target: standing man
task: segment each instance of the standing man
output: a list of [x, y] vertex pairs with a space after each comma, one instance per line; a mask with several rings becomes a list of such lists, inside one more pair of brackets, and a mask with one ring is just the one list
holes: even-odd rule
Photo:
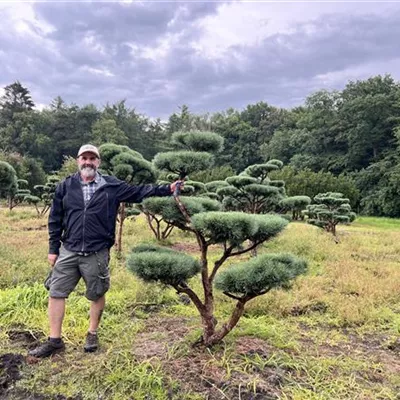
[[62, 325], [65, 309], [65, 300], [74, 289], [82, 276], [86, 286], [86, 296], [91, 302], [89, 327], [84, 348], [85, 352], [95, 352], [98, 348], [98, 340], [97, 331], [105, 304], [105, 294], [111, 285], [108, 265], [110, 248], [114, 243], [116, 218], [120, 202], [137, 203], [150, 196], [170, 196], [174, 191], [178, 181], [170, 185], [144, 185], [132, 186], [112, 176], [103, 176], [97, 171], [100, 164], [100, 154], [95, 146], [88, 144], [80, 148], [77, 159], [78, 172], [62, 181], [57, 187], [50, 212], [48, 224], [49, 230], [49, 249], [48, 260], [52, 268], [52, 272], [47, 282], [49, 293], [48, 311], [50, 326], [50, 334], [48, 340], [36, 348], [30, 351], [29, 355], [40, 358], [47, 357], [66, 348], [61, 337]]

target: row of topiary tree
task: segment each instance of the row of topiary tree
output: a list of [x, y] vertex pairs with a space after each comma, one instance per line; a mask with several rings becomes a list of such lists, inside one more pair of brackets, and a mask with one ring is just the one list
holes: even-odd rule
[[[306, 213], [301, 211], [306, 207], [310, 207], [311, 199], [299, 196], [292, 198], [285, 197], [285, 182], [271, 180], [268, 174], [282, 167], [280, 160], [272, 160], [267, 163], [248, 167], [239, 175], [230, 177], [223, 181], [204, 183], [187, 180], [182, 194], [171, 198], [148, 198], [140, 205], [157, 239], [165, 239], [176, 228], [193, 235], [198, 245], [197, 258], [165, 247], [146, 244], [134, 248], [128, 257], [127, 264], [129, 269], [146, 282], [158, 282], [172, 287], [179, 293], [184, 293], [189, 297], [201, 316], [203, 332], [198, 342], [208, 346], [219, 342], [235, 327], [243, 313], [247, 302], [276, 288], [289, 288], [296, 277], [306, 272], [306, 262], [290, 254], [264, 254], [224, 267], [232, 259], [247, 253], [255, 255], [254, 250], [259, 246], [271, 240], [284, 230], [289, 220], [278, 213], [291, 209], [293, 219], [303, 218]], [[180, 132], [173, 135], [174, 151], [157, 154], [152, 165], [143, 163], [138, 155], [122, 155], [130, 151], [121, 146], [112, 148], [120, 154], [112, 154], [110, 145], [105, 145], [100, 148], [104, 158], [109, 159], [107, 151], [112, 155], [110, 164], [114, 174], [130, 182], [137, 167], [148, 169], [147, 180], [155, 179], [150, 172], [155, 167], [167, 181], [187, 177], [194, 172], [212, 168], [214, 158], [222, 146], [222, 139], [211, 132]], [[236, 303], [230, 316], [221, 324], [215, 318], [215, 289], [220, 290]], [[313, 208], [313, 221], [322, 221], [316, 225], [323, 226], [322, 220], [328, 216], [321, 199], [320, 206], [321, 210]], [[196, 275], [200, 275], [201, 293], [195, 291], [192, 282]], [[349, 210], [343, 198], [341, 210], [330, 209], [332, 215]], [[210, 262], [211, 245], [213, 249], [212, 258], [217, 261]]]
[[[261, 245], [271, 240], [284, 230], [290, 219], [301, 219], [307, 216], [309, 222], [335, 234], [337, 222], [350, 222], [353, 217], [348, 200], [337, 193], [321, 194], [315, 198], [316, 204], [311, 204], [311, 199], [305, 196], [286, 197], [284, 181], [270, 179], [269, 174], [281, 168], [283, 164], [278, 160], [271, 160], [266, 163], [249, 166], [242, 172], [223, 181], [216, 181], [205, 184], [187, 179], [191, 173], [212, 168], [214, 160], [223, 145], [222, 137], [210, 132], [176, 132], [171, 140], [175, 150], [157, 154], [152, 163], [144, 159], [141, 154], [125, 146], [104, 143], [100, 148], [102, 173], [111, 174], [131, 184], [153, 183], [159, 178], [167, 183], [178, 178], [187, 178], [183, 191], [170, 198], [148, 198], [137, 208], [124, 204], [120, 206], [116, 244], [117, 251], [121, 251], [123, 226], [126, 218], [143, 211], [151, 228], [157, 239], [165, 239], [175, 227], [194, 236], [198, 246], [198, 256], [194, 257], [164, 247], [146, 244], [134, 248], [127, 260], [128, 268], [143, 280], [149, 282], [159, 282], [173, 287], [177, 292], [187, 294], [201, 316], [203, 332], [198, 342], [208, 346], [219, 342], [232, 330], [242, 316], [247, 302], [276, 288], [289, 288], [296, 277], [306, 272], [306, 262], [290, 254], [258, 254], [254, 251]], [[215, 317], [215, 289], [221, 290], [226, 296], [236, 302], [231, 314], [224, 323], [218, 323]], [[49, 181], [47, 188], [35, 188], [42, 191], [41, 197], [26, 193], [20, 193], [24, 200], [37, 206], [41, 200], [45, 206], [50, 203], [56, 182]], [[0, 181], [6, 192], [17, 193], [16, 178], [4, 162], [0, 167], [0, 171], [8, 171], [11, 178], [3, 179], [6, 174], [0, 173]], [[195, 292], [191, 279], [200, 274], [201, 293]], [[231, 260], [247, 253], [254, 255], [251, 259], [231, 264]], [[213, 248], [212, 259], [217, 261], [210, 262], [210, 248]], [[289, 209], [292, 214], [290, 218], [284, 215]]]
[[34, 194], [27, 188], [28, 182], [22, 179], [18, 179], [17, 175], [13, 167], [6, 162], [0, 161], [0, 198], [6, 198], [9, 210], [24, 202], [33, 205], [37, 212], [38, 216], [44, 216], [50, 208], [56, 187], [60, 179], [56, 175], [48, 177], [45, 185], [34, 185]]

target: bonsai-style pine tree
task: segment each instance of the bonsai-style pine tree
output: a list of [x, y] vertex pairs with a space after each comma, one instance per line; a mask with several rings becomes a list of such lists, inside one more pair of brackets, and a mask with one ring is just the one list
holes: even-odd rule
[[[226, 261], [249, 252], [257, 246], [276, 237], [286, 226], [289, 222], [278, 215], [255, 215], [239, 212], [210, 211], [219, 204], [212, 199], [187, 197], [181, 199], [190, 218], [183, 214], [177, 204], [170, 198], [160, 198], [159, 213], [168, 221], [184, 231], [192, 233], [197, 240], [200, 258], [194, 258], [186, 254], [156, 246], [140, 246], [134, 249], [128, 258], [127, 265], [130, 270], [146, 282], [160, 282], [173, 287], [177, 292], [186, 294], [191, 300], [201, 316], [203, 333], [199, 343], [210, 346], [219, 342], [235, 327], [243, 313], [247, 302], [276, 288], [288, 288], [295, 277], [306, 271], [306, 262], [288, 254], [266, 254], [230, 266], [219, 272]], [[237, 302], [229, 319], [223, 323], [218, 323], [215, 317], [214, 288], [221, 290], [224, 294]], [[197, 273], [201, 275], [202, 294], [197, 293], [191, 288], [190, 281]], [[218, 243], [221, 249], [215, 262], [210, 261], [209, 247]], [[201, 208], [210, 209], [198, 212]], [[205, 203], [200, 204], [199, 198]], [[215, 253], [211, 258], [215, 259]]]
[[[224, 209], [228, 211], [241, 211], [253, 214], [263, 214], [275, 211], [280, 201], [284, 198], [285, 194], [284, 181], [269, 180], [268, 174], [273, 171], [280, 169], [283, 164], [280, 160], [271, 160], [264, 164], [257, 164], [249, 166], [239, 175], [226, 178], [227, 186], [223, 186], [216, 190], [217, 195], [222, 198]], [[251, 252], [254, 257], [257, 253], [257, 249], [255, 246]], [[213, 186], [218, 187], [218, 185]]]
[[223, 138], [217, 134], [212, 132], [190, 131], [192, 132], [176, 132], [172, 135], [171, 142], [176, 150], [174, 151], [158, 153], [153, 160], [155, 167], [161, 171], [173, 173], [183, 179], [191, 173], [207, 169], [212, 167], [214, 163], [214, 158], [213, 154], [217, 153], [222, 150], [223, 142]]
[[228, 186], [218, 187], [217, 183], [213, 186], [209, 185], [210, 188], [216, 189], [216, 193], [223, 199], [223, 203], [226, 210], [233, 210], [256, 214], [266, 213], [274, 211], [285, 195], [284, 182], [272, 180], [268, 179], [268, 174], [273, 171], [280, 169], [284, 163], [278, 160], [271, 160], [264, 164], [257, 164], [249, 166], [239, 175], [226, 178]]
[[285, 211], [290, 210], [292, 213], [292, 220], [304, 220], [304, 215], [302, 212], [311, 202], [311, 198], [307, 196], [294, 196], [290, 197], [287, 197], [282, 200], [281, 199], [280, 205], [283, 209]]
[[27, 189], [28, 183], [29, 182], [23, 179], [17, 179], [17, 183], [16, 187], [14, 186], [8, 193], [8, 207], [10, 211], [15, 207], [22, 203], [26, 198], [31, 193], [29, 189]]
[[[111, 144], [103, 144], [99, 149], [102, 161], [101, 168], [105, 173], [116, 176], [117, 178], [125, 181], [129, 184], [136, 185], [151, 183], [156, 182], [156, 172], [150, 162], [144, 159], [140, 153], [131, 149], [127, 146]], [[136, 208], [121, 202], [118, 217], [119, 224], [116, 241], [116, 249], [119, 254], [122, 250], [122, 239], [123, 225], [126, 218], [141, 213]]]
[[336, 236], [336, 226], [340, 223], [350, 223], [354, 221], [357, 215], [353, 212], [352, 213], [349, 199], [344, 197], [342, 193], [329, 192], [325, 193], [321, 193], [315, 196], [314, 199], [315, 204], [308, 205], [307, 208], [303, 212], [308, 218], [308, 223], [320, 227]]
[[43, 217], [50, 210], [51, 206], [55, 193], [57, 185], [61, 179], [57, 176], [49, 176], [45, 185], [34, 185], [34, 191], [36, 195], [29, 195], [25, 197], [25, 201], [30, 204], [34, 205], [38, 215], [38, 217]]
[[[214, 163], [214, 154], [222, 150], [223, 138], [217, 134], [212, 132], [190, 131], [192, 132], [177, 132], [172, 135], [171, 143], [176, 150], [168, 152], [158, 153], [155, 157], [153, 161], [154, 166], [172, 181], [178, 178], [183, 179], [192, 173], [210, 168]], [[158, 240], [163, 240], [167, 238], [174, 228], [174, 224], [164, 217], [160, 207], [163, 207], [165, 203], [158, 198], [150, 198], [143, 201], [141, 208], [145, 215], [149, 224], [150, 228]], [[182, 198], [189, 196], [193, 197], [193, 201], [199, 200], [199, 204], [203, 204], [201, 200], [204, 196], [206, 192], [205, 185], [201, 182], [187, 180], [182, 191]]]

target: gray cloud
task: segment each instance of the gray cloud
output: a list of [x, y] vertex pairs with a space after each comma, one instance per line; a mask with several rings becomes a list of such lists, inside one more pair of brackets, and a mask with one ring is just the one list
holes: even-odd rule
[[241, 108], [250, 103], [262, 100], [274, 105], [289, 107], [301, 103], [308, 94], [320, 88], [340, 88], [352, 77], [364, 78], [377, 73], [391, 73], [398, 79], [396, 66], [400, 63], [400, 45], [397, 39], [400, 35], [400, 6], [393, 6], [390, 13], [381, 12], [377, 3], [376, 12], [347, 14], [331, 12], [318, 15], [311, 20], [307, 18], [292, 23], [289, 29], [270, 34], [263, 39], [255, 42], [227, 46], [218, 56], [212, 57], [195, 45], [205, 34], [204, 19], [217, 14], [221, 3], [189, 3], [137, 3], [127, 4], [105, 3], [38, 3], [33, 6], [36, 20], [24, 19], [25, 31], [14, 22], [10, 23], [4, 10], [0, 9], [0, 17], [5, 23], [0, 30], [0, 84], [5, 85], [17, 79], [30, 88], [37, 103], [47, 104], [58, 94], [67, 101], [83, 105], [91, 102], [100, 105], [126, 98], [129, 105], [150, 116], [164, 118], [185, 103], [194, 111], [201, 112], [222, 110], [231, 107]]

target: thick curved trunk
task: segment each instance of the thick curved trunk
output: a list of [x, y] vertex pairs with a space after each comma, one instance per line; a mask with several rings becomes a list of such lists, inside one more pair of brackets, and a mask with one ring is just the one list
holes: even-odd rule
[[244, 312], [244, 308], [246, 301], [244, 300], [239, 300], [228, 322], [223, 325], [220, 329], [215, 332], [215, 325], [213, 331], [211, 329], [208, 331], [204, 330], [203, 341], [205, 346], [211, 346], [216, 344], [220, 342], [237, 324], [239, 320], [242, 316]]

